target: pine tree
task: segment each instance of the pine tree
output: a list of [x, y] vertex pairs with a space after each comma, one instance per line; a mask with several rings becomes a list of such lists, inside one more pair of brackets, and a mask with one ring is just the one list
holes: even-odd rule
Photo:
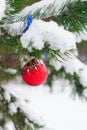
[[[84, 46], [86, 47], [87, 40], [86, 36], [87, 36], [87, 0], [65, 0], [61, 1], [57, 0], [41, 0], [43, 1], [35, 0], [21, 0], [23, 1], [18, 0], [10, 1], [1, 0], [0, 3], [0, 116], [0, 130], [5, 130], [5, 126], [10, 120], [15, 130], [35, 130], [39, 129], [41, 130], [45, 130], [44, 124], [32, 118], [29, 112], [32, 113], [31, 110], [25, 111], [21, 105], [20, 107], [19, 99], [8, 89], [10, 88], [5, 86], [7, 82], [21, 76], [22, 66], [23, 68], [24, 64], [34, 57], [35, 59], [42, 60], [45, 64], [48, 70], [49, 70], [49, 74], [47, 79], [44, 85], [48, 85], [48, 86], [52, 92], [53, 85], [56, 80], [61, 79], [67, 80], [71, 85], [72, 94], [81, 98], [87, 99], [85, 92], [87, 87], [87, 80], [86, 78], [87, 66], [83, 63], [78, 55], [78, 51]], [[24, 105], [26, 106], [28, 100], [23, 99]], [[83, 40], [81, 37], [83, 34]]]

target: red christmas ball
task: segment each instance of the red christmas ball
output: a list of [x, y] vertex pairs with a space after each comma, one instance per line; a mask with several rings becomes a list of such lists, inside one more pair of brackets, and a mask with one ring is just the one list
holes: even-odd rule
[[45, 82], [48, 76], [48, 71], [46, 67], [43, 63], [41, 63], [36, 59], [34, 58], [32, 59], [24, 65], [23, 69], [22, 70], [22, 77], [24, 81], [28, 84], [33, 86], [37, 86]]

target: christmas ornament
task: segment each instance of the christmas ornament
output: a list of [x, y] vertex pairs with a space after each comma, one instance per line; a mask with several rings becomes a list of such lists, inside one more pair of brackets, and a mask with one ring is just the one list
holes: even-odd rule
[[46, 67], [43, 63], [41, 63], [36, 59], [34, 58], [32, 59], [24, 65], [23, 69], [22, 70], [22, 77], [24, 81], [28, 84], [33, 86], [37, 86], [45, 82], [47, 78], [48, 74], [48, 71]]

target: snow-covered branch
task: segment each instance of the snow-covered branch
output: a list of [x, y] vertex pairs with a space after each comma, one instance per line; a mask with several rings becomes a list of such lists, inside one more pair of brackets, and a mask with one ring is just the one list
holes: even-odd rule
[[0, 21], [5, 15], [6, 5], [6, 1], [4, 0], [0, 0]]
[[[51, 21], [49, 22], [45, 22], [42, 20], [33, 20], [33, 22], [29, 29], [21, 36], [21, 40], [23, 47], [28, 48], [29, 51], [31, 48], [32, 47], [39, 49], [39, 50], [43, 48], [45, 43], [47, 42], [50, 46], [50, 48], [56, 50], [60, 49], [62, 51], [60, 52], [65, 52], [66, 50], [75, 49], [76, 49], [75, 40], [75, 39], [72, 33], [63, 29], [63, 28], [58, 26], [55, 22]], [[32, 42], [32, 43], [31, 47], [30, 44], [29, 46], [30, 42]]]
[[54, 15], [59, 14], [61, 7], [65, 4], [67, 0], [52, 0], [46, 1], [48, 0], [43, 0], [41, 1], [33, 4], [33, 5], [25, 7], [22, 11], [15, 15], [14, 18], [15, 22], [18, 21], [20, 20], [18, 19], [24, 19], [27, 15], [31, 14], [34, 16], [32, 17], [39, 18], [47, 18]]

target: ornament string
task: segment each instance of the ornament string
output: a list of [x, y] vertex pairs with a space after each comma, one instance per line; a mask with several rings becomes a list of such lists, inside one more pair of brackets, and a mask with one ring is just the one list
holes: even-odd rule
[[48, 61], [48, 56], [46, 51], [44, 51], [45, 60]]
[[24, 34], [29, 28], [32, 22], [32, 14], [31, 14], [29, 15], [28, 16], [26, 21], [26, 25], [23, 31]]

